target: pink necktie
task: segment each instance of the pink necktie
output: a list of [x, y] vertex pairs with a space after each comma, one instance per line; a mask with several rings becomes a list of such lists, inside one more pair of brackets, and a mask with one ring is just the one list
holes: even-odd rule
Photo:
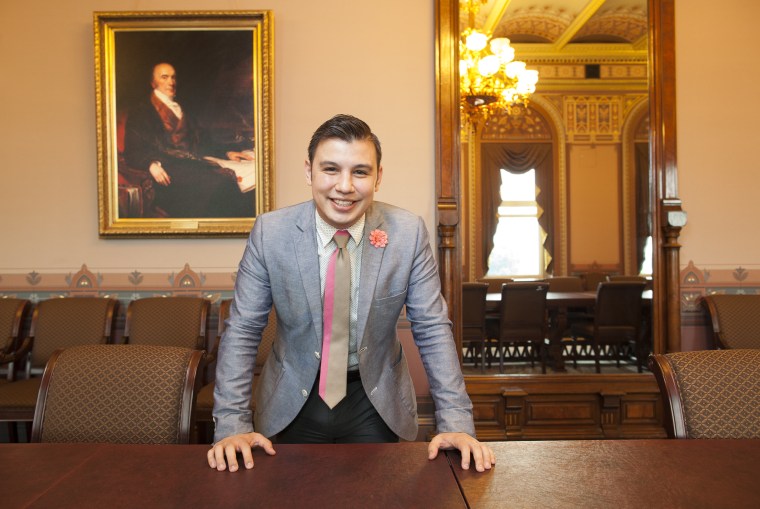
[[338, 247], [333, 253], [329, 261], [326, 275], [323, 314], [323, 340], [319, 388], [319, 395], [331, 409], [336, 406], [346, 395], [346, 385], [349, 338], [350, 276], [351, 272], [349, 255], [346, 248], [349, 238], [349, 233], [345, 230], [338, 230], [333, 238]]

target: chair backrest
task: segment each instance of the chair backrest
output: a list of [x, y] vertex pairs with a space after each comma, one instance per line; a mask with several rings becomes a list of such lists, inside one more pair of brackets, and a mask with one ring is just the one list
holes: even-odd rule
[[18, 345], [18, 341], [22, 332], [23, 323], [30, 307], [30, 303], [27, 299], [3, 298], [0, 301], [0, 352], [4, 353], [8, 353], [15, 350]]
[[29, 334], [33, 339], [32, 349], [27, 366], [27, 373], [42, 369], [56, 350], [77, 345], [111, 343], [115, 312], [117, 303], [116, 299], [93, 297], [69, 297], [48, 299], [40, 302], [35, 307]]
[[485, 332], [486, 298], [489, 286], [488, 283], [480, 282], [462, 282], [462, 331], [463, 339], [483, 339]]
[[549, 286], [549, 291], [554, 292], [580, 292], [584, 291], [584, 282], [579, 276], [556, 276], [547, 279]]
[[543, 341], [546, 335], [547, 321], [546, 295], [550, 285], [545, 282], [514, 282], [503, 284], [501, 292], [500, 315], [500, 334], [501, 340], [514, 341]]
[[703, 304], [707, 309], [711, 319], [715, 340], [718, 346], [725, 349], [733, 349], [760, 348], [760, 295], [715, 294], [703, 297]]
[[584, 287], [586, 291], [596, 291], [600, 283], [607, 281], [607, 273], [599, 271], [589, 271], [581, 274], [581, 278], [583, 279], [584, 283]]
[[513, 282], [514, 280], [510, 278], [494, 278], [486, 277], [478, 281], [483, 282], [488, 284], [488, 292], [495, 293], [501, 292], [502, 285], [506, 283]]
[[204, 351], [184, 348], [142, 345], [84, 345], [58, 351], [51, 357], [43, 376], [34, 417], [32, 435], [32, 442], [90, 442], [168, 444], [189, 442], [198, 369]]
[[595, 338], [600, 341], [611, 340], [637, 340], [641, 325], [642, 294], [645, 286], [645, 282], [631, 281], [621, 281], [617, 282], [603, 282], [599, 284], [596, 297], [594, 322]]
[[125, 342], [135, 345], [149, 345], [172, 346], [187, 348], [204, 349], [206, 342], [207, 324], [210, 306], [210, 301], [200, 297], [155, 297], [138, 299], [131, 301], [128, 307], [124, 335]]
[[760, 438], [760, 350], [752, 349], [712, 350], [650, 355], [649, 365], [657, 380], [664, 403], [666, 429], [670, 438], [712, 438], [719, 439]]

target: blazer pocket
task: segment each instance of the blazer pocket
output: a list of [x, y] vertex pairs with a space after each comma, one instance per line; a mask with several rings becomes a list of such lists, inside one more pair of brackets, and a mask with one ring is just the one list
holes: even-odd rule
[[408, 289], [406, 286], [403, 291], [400, 292], [387, 297], [373, 299], [372, 307], [381, 307], [398, 304], [400, 300], [401, 305], [405, 302]]

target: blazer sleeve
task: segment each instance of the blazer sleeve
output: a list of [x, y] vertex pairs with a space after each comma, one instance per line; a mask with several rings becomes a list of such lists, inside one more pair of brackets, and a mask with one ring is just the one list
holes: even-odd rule
[[220, 343], [216, 372], [213, 416], [215, 424], [214, 442], [229, 436], [253, 431], [252, 412], [250, 407], [253, 370], [263, 330], [266, 326], [272, 303], [271, 290], [261, 240], [265, 222], [262, 215], [257, 220], [247, 242], [243, 257], [240, 263], [235, 283], [234, 298], [226, 328]]
[[414, 340], [419, 350], [422, 362], [429, 382], [430, 392], [436, 407], [437, 432], [464, 432], [474, 436], [475, 432], [471, 400], [467, 394], [450, 322], [446, 303], [442, 296], [438, 271], [424, 222], [418, 217], [415, 254], [411, 269], [406, 301], [407, 315], [410, 321]]

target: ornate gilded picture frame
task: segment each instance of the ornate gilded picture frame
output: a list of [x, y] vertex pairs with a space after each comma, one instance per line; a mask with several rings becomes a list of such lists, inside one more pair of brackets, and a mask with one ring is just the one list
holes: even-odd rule
[[99, 233], [101, 237], [246, 236], [257, 216], [273, 207], [273, 19], [271, 11], [94, 12], [94, 26], [99, 209]]

